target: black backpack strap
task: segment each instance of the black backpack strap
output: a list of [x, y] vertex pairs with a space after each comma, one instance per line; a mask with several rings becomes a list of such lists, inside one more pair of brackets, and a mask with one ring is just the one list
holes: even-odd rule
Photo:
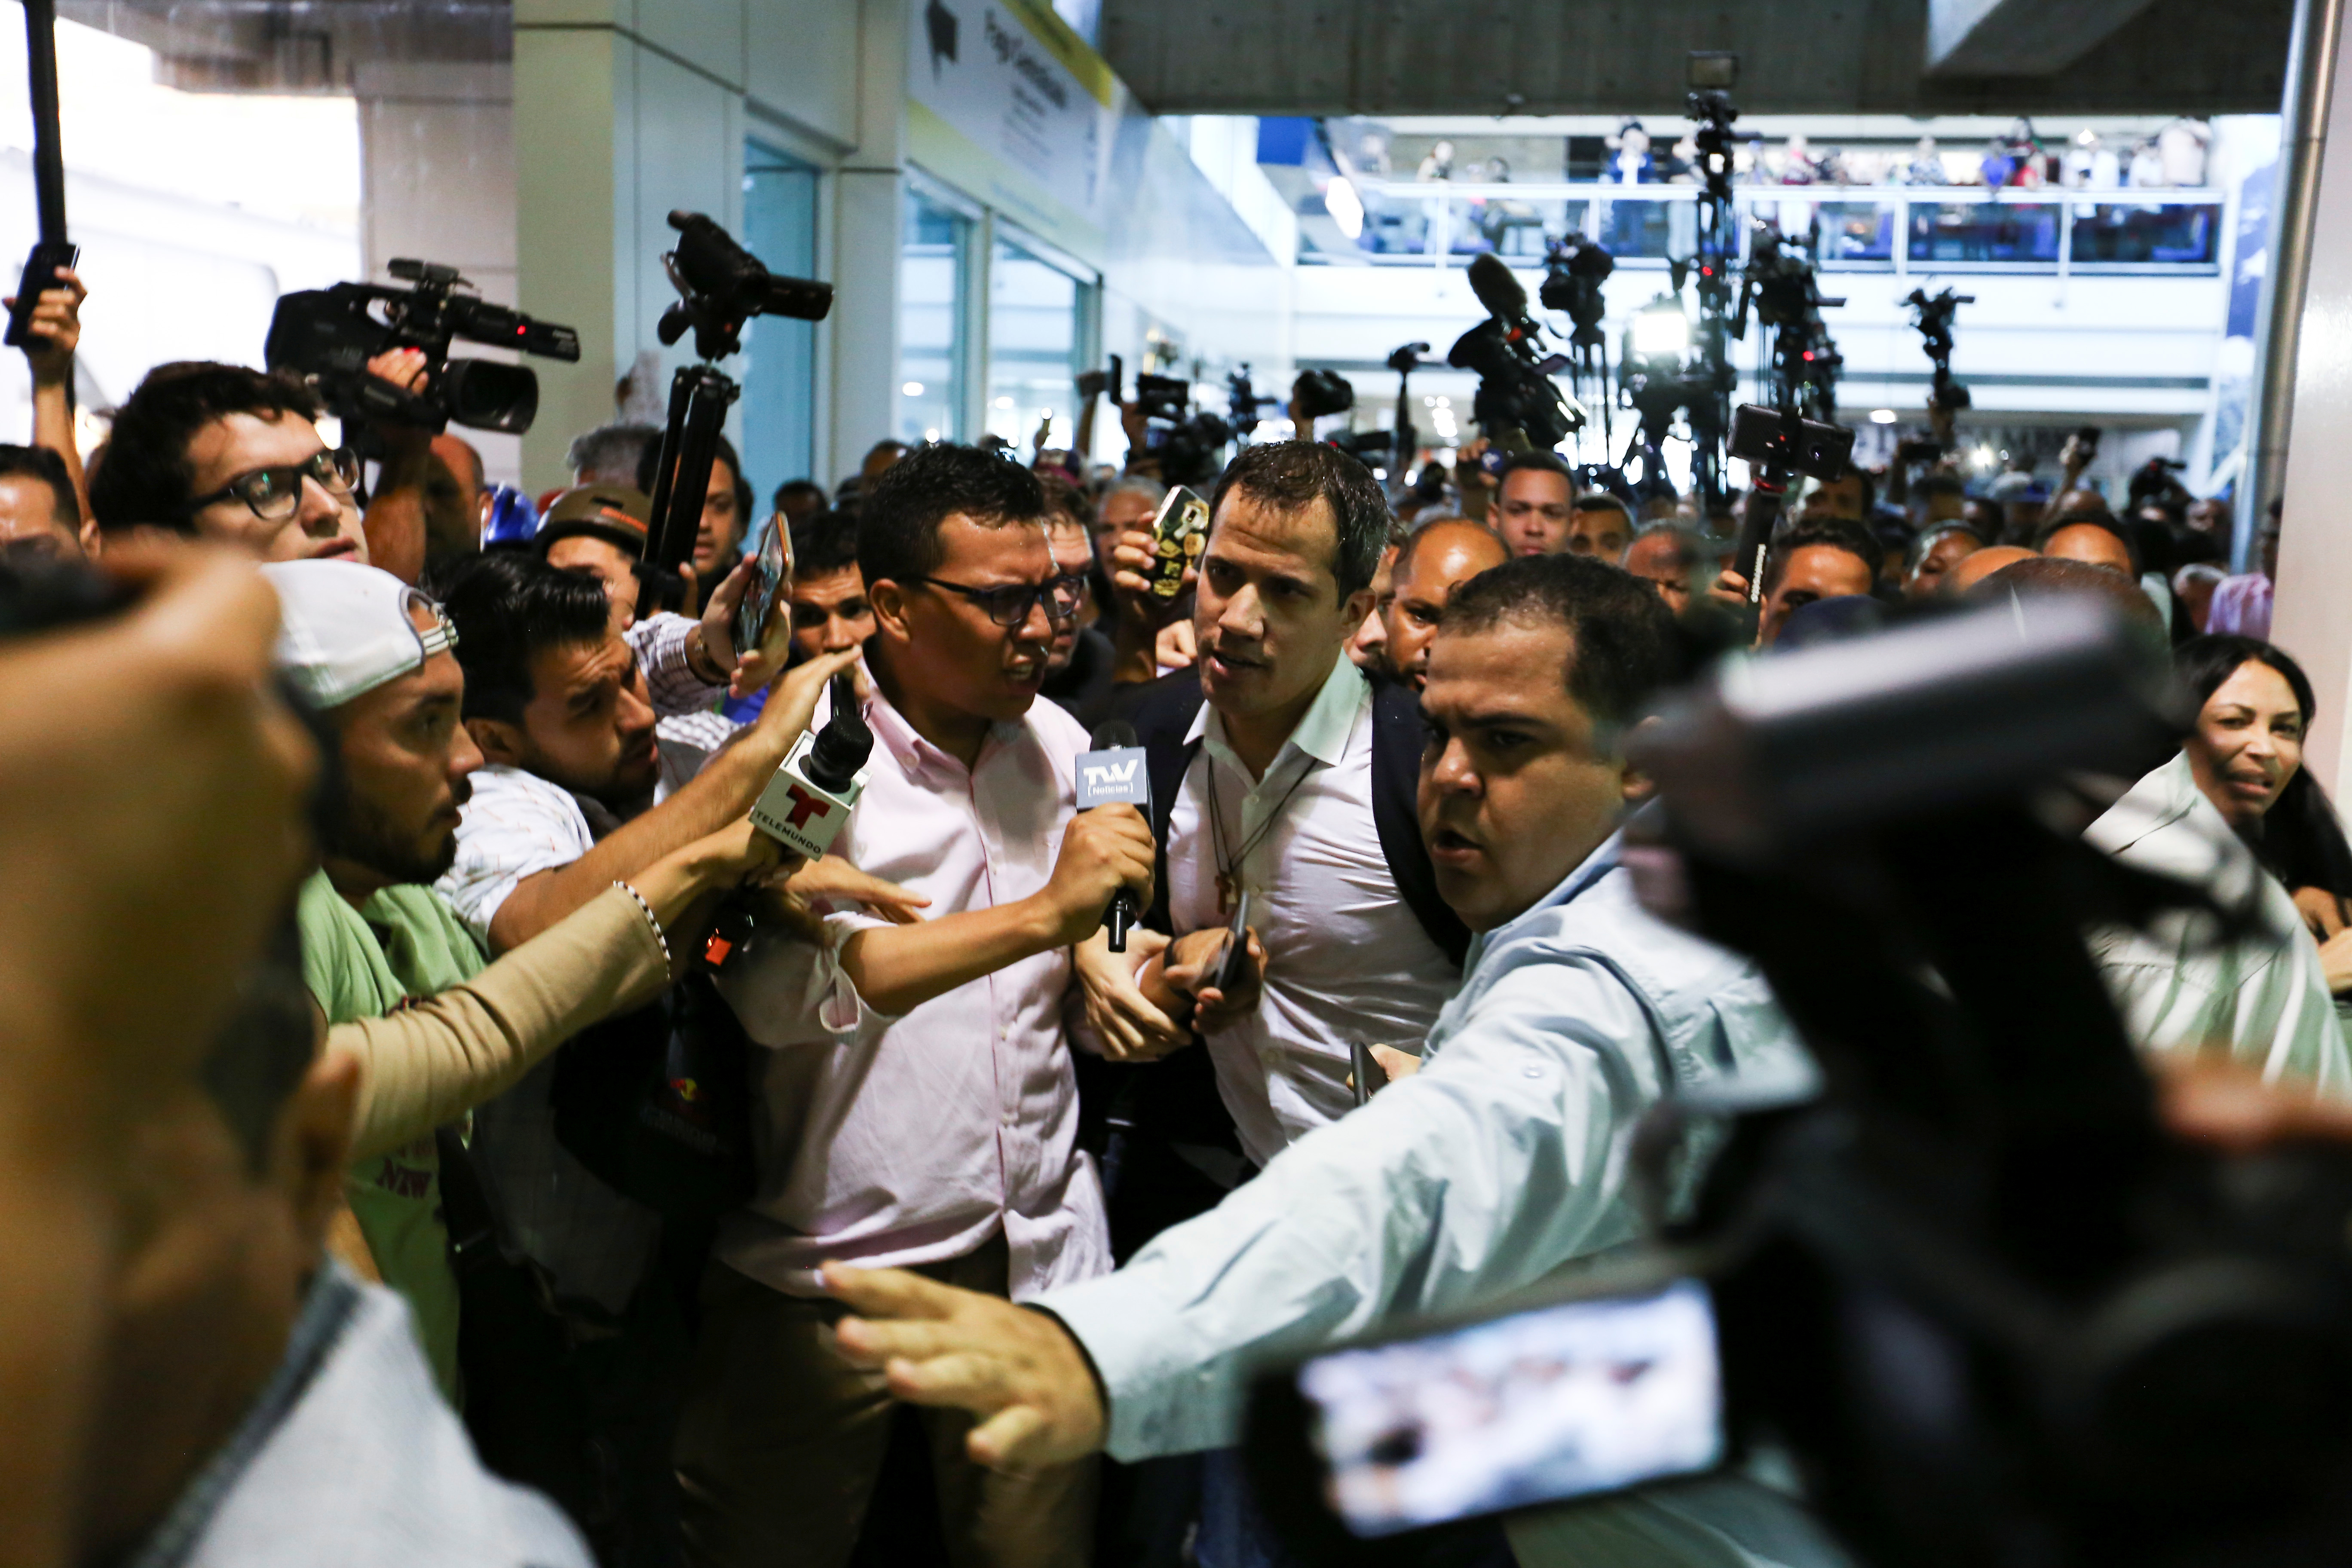
[[1171, 933], [1167, 845], [1172, 810], [1184, 776], [1199, 750], [1199, 742], [1186, 739], [1202, 700], [1197, 670], [1181, 670], [1140, 689], [1126, 702], [1124, 716], [1130, 720], [1147, 753], [1147, 772], [1151, 797], [1150, 816], [1156, 845], [1154, 898], [1142, 921], [1149, 929]]
[[1424, 742], [1424, 727], [1417, 695], [1404, 683], [1382, 681], [1375, 684], [1371, 770], [1373, 816], [1383, 853], [1399, 893], [1433, 943], [1459, 968], [1464, 963], [1470, 939], [1469, 930], [1438, 893], [1431, 860], [1420, 831], [1417, 811], [1418, 770]]

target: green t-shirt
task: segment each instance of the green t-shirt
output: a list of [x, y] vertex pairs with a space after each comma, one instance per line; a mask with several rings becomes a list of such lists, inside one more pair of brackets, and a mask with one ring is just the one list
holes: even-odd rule
[[[440, 895], [425, 886], [401, 885], [380, 890], [359, 910], [340, 897], [322, 870], [305, 882], [297, 905], [307, 984], [332, 1025], [390, 1015], [411, 998], [434, 995], [472, 977], [488, 963], [480, 946]], [[384, 1281], [408, 1300], [424, 1352], [445, 1394], [457, 1400], [458, 1296], [441, 1207], [436, 1150], [429, 1135], [352, 1170], [345, 1182], [350, 1205]]]

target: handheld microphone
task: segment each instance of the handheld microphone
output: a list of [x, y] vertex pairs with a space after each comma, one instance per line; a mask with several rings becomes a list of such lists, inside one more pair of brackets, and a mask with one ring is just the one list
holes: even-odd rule
[[866, 784], [874, 739], [858, 706], [852, 675], [846, 669], [833, 679], [829, 717], [821, 730], [803, 732], [751, 810], [752, 824], [794, 853], [813, 861], [824, 855], [840, 832]]
[[[1115, 719], [1105, 721], [1093, 731], [1089, 750], [1077, 759], [1076, 806], [1082, 810], [1110, 804], [1130, 804], [1150, 816], [1150, 792], [1146, 750], [1139, 746], [1133, 724]], [[1111, 900], [1104, 917], [1110, 952], [1124, 952], [1129, 931], [1140, 914], [1133, 890], [1122, 886]]]

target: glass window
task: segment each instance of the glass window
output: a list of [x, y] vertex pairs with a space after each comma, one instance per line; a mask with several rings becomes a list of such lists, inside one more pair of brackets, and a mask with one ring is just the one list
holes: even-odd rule
[[964, 438], [965, 362], [969, 353], [965, 325], [965, 281], [972, 221], [914, 188], [906, 196], [900, 261], [900, 352], [896, 435], [909, 443]]
[[1050, 422], [1045, 446], [1067, 447], [1075, 438], [1075, 380], [1083, 332], [1081, 311], [1088, 290], [1068, 273], [1008, 238], [999, 237], [993, 246], [989, 287], [989, 348], [984, 427], [1026, 454], [1032, 450], [1040, 422]]
[[[764, 516], [775, 489], [789, 479], [813, 478], [815, 384], [814, 323], [783, 317], [756, 316], [745, 331], [746, 369], [742, 376], [740, 453], [755, 495], [754, 516]], [[748, 145], [744, 191], [744, 237], [748, 247], [773, 272], [803, 279], [816, 275], [817, 172], [755, 142]]]
[[1986, 202], [1921, 202], [1911, 205], [1907, 258], [1914, 262], [2008, 262], [2054, 265], [2058, 257], [2061, 217], [2057, 204], [2018, 204]]
[[2215, 234], [2219, 207], [2208, 205], [2104, 204], [2076, 210], [2071, 237], [2071, 260], [2075, 265], [2108, 263], [2212, 267], [2216, 262]]

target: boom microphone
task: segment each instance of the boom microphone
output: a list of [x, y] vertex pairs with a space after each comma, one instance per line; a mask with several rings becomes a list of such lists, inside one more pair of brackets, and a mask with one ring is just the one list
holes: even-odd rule
[[1528, 318], [1528, 303], [1525, 289], [1508, 267], [1489, 251], [1475, 258], [1468, 269], [1469, 283], [1477, 300], [1494, 317], [1514, 327]]
[[[1097, 727], [1090, 741], [1091, 749], [1078, 757], [1076, 806], [1082, 810], [1111, 804], [1131, 804], [1150, 816], [1150, 795], [1147, 752], [1139, 745], [1134, 726], [1124, 720], [1112, 719]], [[1128, 934], [1140, 913], [1133, 889], [1121, 886], [1106, 910], [1104, 920], [1110, 952], [1125, 952]]]

